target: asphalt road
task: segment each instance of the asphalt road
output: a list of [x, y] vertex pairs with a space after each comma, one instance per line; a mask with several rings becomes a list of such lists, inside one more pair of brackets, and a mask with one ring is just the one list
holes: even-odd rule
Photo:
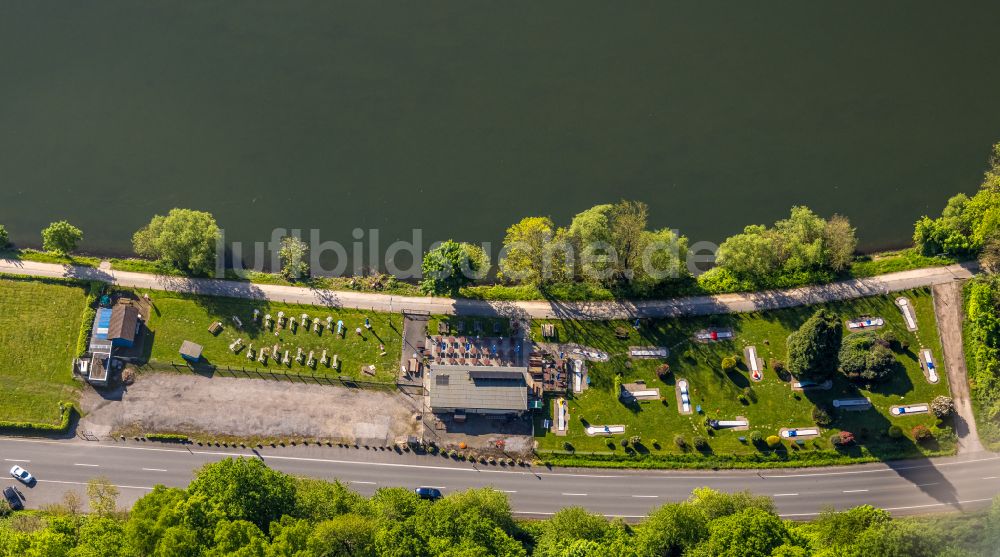
[[262, 285], [227, 280], [169, 277], [149, 274], [13, 260], [0, 259], [0, 273], [17, 274], [44, 277], [68, 277], [103, 281], [130, 288], [143, 288], [252, 299], [263, 299], [326, 306], [389, 311], [423, 311], [438, 314], [525, 316], [537, 318], [609, 319], [629, 319], [637, 317], [669, 317], [759, 311], [871, 296], [938, 284], [971, 277], [976, 267], [974, 263], [913, 270], [822, 285], [777, 291], [657, 300], [565, 303], [545, 301], [501, 302], [433, 297], [408, 297], [369, 293], [325, 290], [276, 285]]
[[[901, 515], [986, 507], [992, 497], [1000, 493], [1000, 454], [980, 453], [958, 457], [823, 469], [690, 471], [651, 471], [584, 469], [506, 468], [457, 462], [437, 456], [399, 455], [391, 451], [313, 447], [235, 450], [137, 442], [121, 443], [19, 439], [0, 439], [0, 456], [7, 467], [17, 463], [32, 472], [39, 481], [32, 487], [19, 487], [30, 509], [59, 501], [68, 489], [84, 494], [87, 480], [104, 475], [120, 488], [120, 504], [127, 507], [157, 484], [186, 487], [194, 471], [203, 464], [236, 455], [262, 458], [271, 467], [294, 475], [343, 480], [365, 495], [381, 486], [433, 486], [447, 493], [486, 485], [506, 492], [517, 515], [544, 517], [566, 506], [579, 506], [610, 516], [636, 520], [663, 503], [686, 499], [694, 488], [706, 486], [725, 491], [746, 490], [773, 497], [780, 513], [787, 518], [808, 519], [828, 507], [840, 509], [868, 503]], [[9, 477], [5, 484], [17, 483]]]

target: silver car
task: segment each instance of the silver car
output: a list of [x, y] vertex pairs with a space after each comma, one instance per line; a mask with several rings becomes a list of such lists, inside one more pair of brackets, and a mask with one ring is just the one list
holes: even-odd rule
[[26, 485], [30, 485], [34, 483], [35, 479], [28, 471], [16, 465], [11, 468], [10, 472], [11, 476]]

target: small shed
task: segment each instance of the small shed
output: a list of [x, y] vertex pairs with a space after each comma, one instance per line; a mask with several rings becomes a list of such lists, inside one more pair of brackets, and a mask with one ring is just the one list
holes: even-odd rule
[[141, 316], [137, 307], [130, 305], [120, 305], [114, 307], [111, 312], [107, 330], [107, 339], [111, 341], [113, 346], [117, 346], [129, 348], [133, 346], [140, 329], [140, 322]]
[[181, 357], [185, 360], [192, 363], [198, 363], [201, 359], [203, 350], [202, 346], [193, 342], [185, 340], [181, 345], [180, 352]]

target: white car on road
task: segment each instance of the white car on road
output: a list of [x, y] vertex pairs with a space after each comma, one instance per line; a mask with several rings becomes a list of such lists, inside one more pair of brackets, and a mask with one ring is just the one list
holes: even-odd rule
[[28, 471], [16, 465], [11, 468], [10, 472], [11, 476], [26, 485], [30, 485], [36, 480]]

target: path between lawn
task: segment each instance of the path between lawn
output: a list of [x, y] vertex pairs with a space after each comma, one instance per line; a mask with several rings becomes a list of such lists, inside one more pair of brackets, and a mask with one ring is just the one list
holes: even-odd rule
[[154, 289], [213, 296], [220, 296], [392, 312], [409, 311], [437, 314], [595, 320], [669, 317], [761, 311], [865, 297], [953, 282], [957, 279], [971, 278], [976, 269], [975, 262], [913, 270], [794, 289], [661, 300], [580, 302], [535, 301], [505, 302], [429, 297], [408, 297], [346, 291], [336, 291], [277, 285], [265, 285], [218, 279], [172, 277], [149, 274], [15, 260], [0, 259], [0, 273], [47, 277], [60, 277], [102, 281], [124, 287]]
[[961, 284], [955, 281], [948, 283], [934, 285], [933, 290], [935, 312], [942, 344], [951, 393], [954, 401], [956, 414], [955, 431], [958, 437], [958, 454], [983, 451], [973, 414], [962, 337], [963, 312], [962, 307]]

